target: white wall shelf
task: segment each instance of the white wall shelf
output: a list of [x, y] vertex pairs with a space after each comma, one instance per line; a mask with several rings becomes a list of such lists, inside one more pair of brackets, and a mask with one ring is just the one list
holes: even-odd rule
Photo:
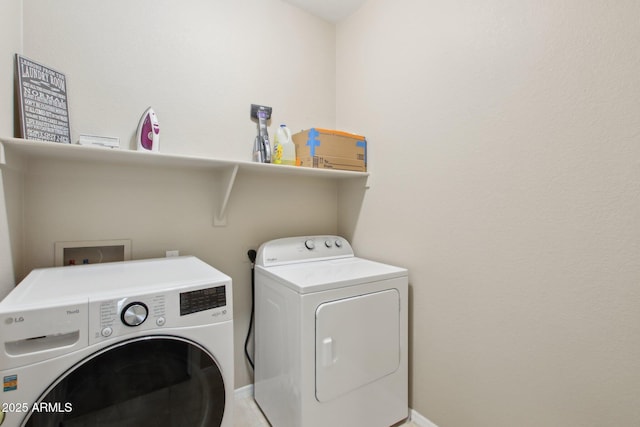
[[214, 171], [221, 190], [217, 192], [217, 205], [214, 209], [213, 222], [215, 226], [225, 226], [228, 202], [238, 173], [247, 172], [265, 174], [291, 175], [343, 181], [362, 180], [365, 186], [369, 172], [360, 172], [307, 168], [292, 166], [256, 163], [246, 161], [228, 160], [188, 155], [144, 152], [124, 149], [115, 149], [37, 141], [15, 138], [0, 138], [0, 168], [13, 168], [21, 170], [24, 166], [24, 160], [31, 158], [41, 158], [55, 160], [71, 160], [96, 162], [104, 164], [113, 164], [164, 168], [168, 167], [179, 168], [200, 168]]

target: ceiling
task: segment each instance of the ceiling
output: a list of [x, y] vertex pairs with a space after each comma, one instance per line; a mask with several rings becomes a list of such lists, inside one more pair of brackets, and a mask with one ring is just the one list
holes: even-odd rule
[[346, 18], [358, 9], [366, 0], [283, 0], [289, 3], [299, 7], [309, 12], [330, 22], [336, 23]]

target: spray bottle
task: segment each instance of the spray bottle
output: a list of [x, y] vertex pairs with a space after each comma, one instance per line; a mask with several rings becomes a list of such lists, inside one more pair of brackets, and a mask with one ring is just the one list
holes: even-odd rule
[[295, 145], [292, 140], [290, 129], [284, 124], [281, 124], [276, 133], [274, 144], [273, 163], [288, 165], [295, 165], [296, 156]]

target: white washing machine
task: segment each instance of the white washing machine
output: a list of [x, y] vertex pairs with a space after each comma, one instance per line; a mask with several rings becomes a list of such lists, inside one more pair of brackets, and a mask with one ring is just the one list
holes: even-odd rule
[[255, 268], [255, 399], [273, 427], [317, 427], [338, 426], [388, 427], [408, 417], [408, 346], [407, 341], [408, 273], [405, 269], [355, 257], [349, 241], [335, 235], [278, 239], [265, 243], [259, 248]]
[[152, 427], [232, 427], [234, 374], [233, 355], [232, 279], [195, 257], [178, 257], [138, 261], [41, 269], [33, 270], [0, 304], [0, 376], [3, 381], [1, 427], [147, 426]]

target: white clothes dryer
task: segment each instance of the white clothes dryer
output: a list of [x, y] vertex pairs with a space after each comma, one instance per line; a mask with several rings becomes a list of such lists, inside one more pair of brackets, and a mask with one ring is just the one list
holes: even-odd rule
[[0, 376], [3, 381], [1, 425], [5, 427], [143, 426], [194, 427], [233, 427], [233, 389], [234, 385], [232, 283], [229, 277], [193, 256], [147, 260], [39, 269], [32, 271], [0, 304]]
[[312, 427], [343, 426], [388, 427], [408, 417], [408, 313], [408, 271], [404, 269], [356, 257], [348, 241], [339, 236], [316, 236], [279, 239], [265, 243], [258, 250], [255, 269], [255, 400], [273, 427]]

